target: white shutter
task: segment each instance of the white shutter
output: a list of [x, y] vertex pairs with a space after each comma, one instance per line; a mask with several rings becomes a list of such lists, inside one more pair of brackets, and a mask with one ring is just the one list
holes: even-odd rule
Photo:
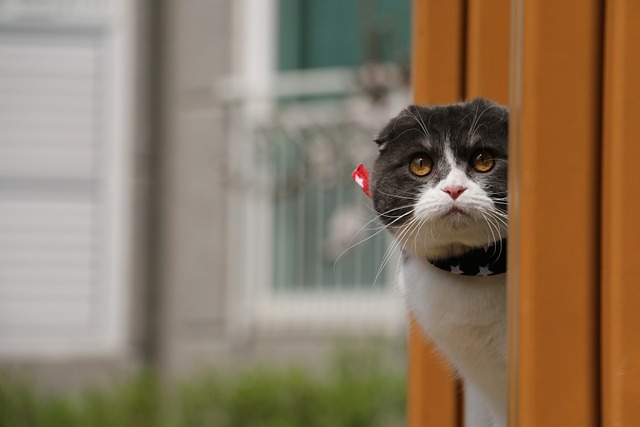
[[17, 19], [32, 18], [44, 19], [48, 21], [55, 20], [62, 20], [68, 22], [78, 19], [82, 23], [86, 23], [90, 20], [101, 21], [108, 12], [111, 5], [112, 0], [0, 0], [0, 20], [12, 21]]
[[7, 179], [27, 180], [36, 185], [40, 180], [51, 185], [58, 181], [68, 180], [87, 183], [95, 179], [97, 163], [96, 159], [103, 130], [104, 100], [102, 94], [104, 90], [99, 68], [100, 44], [91, 39], [85, 40], [61, 36], [0, 36], [0, 177]]
[[[110, 242], [107, 231], [114, 220], [112, 186], [109, 180], [117, 166], [111, 153], [112, 136], [108, 131], [115, 113], [109, 94], [114, 90], [110, 69], [109, 32], [98, 29], [53, 27], [44, 29], [26, 25], [24, 29], [14, 25], [6, 32], [0, 23], [0, 357], [15, 354], [73, 353], [75, 349], [97, 347], [107, 339], [110, 316], [122, 310], [114, 309], [110, 279], [113, 275]], [[31, 8], [72, 2], [50, 1], [30, 2], [8, 1], [4, 7], [18, 14], [21, 4], [30, 4]], [[101, 3], [83, 1], [84, 5]]]

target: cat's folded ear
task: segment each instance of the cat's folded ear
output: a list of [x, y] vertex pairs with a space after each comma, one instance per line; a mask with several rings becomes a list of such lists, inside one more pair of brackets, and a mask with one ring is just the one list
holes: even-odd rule
[[386, 147], [387, 143], [387, 139], [380, 135], [379, 135], [372, 140], [377, 144], [378, 148], [379, 151], [383, 151]]
[[475, 98], [469, 102], [472, 109], [475, 105], [480, 110], [484, 111], [484, 114], [488, 113], [499, 119], [503, 120], [508, 121], [508, 117], [509, 113], [508, 107], [497, 103], [491, 100], [484, 98]]
[[416, 123], [420, 123], [419, 115], [418, 111], [419, 107], [414, 105], [410, 105], [399, 113], [398, 115], [391, 119], [374, 139], [374, 141], [378, 146], [379, 151], [384, 151], [388, 144], [402, 134], [409, 128], [415, 127]]

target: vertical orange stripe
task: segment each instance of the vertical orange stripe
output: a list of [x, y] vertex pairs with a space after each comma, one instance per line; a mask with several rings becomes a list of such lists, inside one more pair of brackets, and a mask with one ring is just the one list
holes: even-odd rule
[[638, 161], [640, 157], [640, 65], [639, 49], [640, 45], [640, 3], [633, 0], [608, 0], [607, 5], [605, 72], [603, 143], [603, 225], [602, 230], [603, 256], [602, 271], [602, 347], [603, 427], [640, 426], [640, 316], [640, 247], [637, 242], [640, 235], [640, 203], [638, 185]]
[[450, 371], [445, 366], [443, 357], [438, 354], [434, 344], [426, 339], [413, 318], [410, 323], [409, 368], [409, 378], [408, 427], [458, 427], [460, 422], [460, 408], [458, 387]]
[[[462, 48], [464, 40], [463, 5], [462, 0], [445, 1], [433, 0], [413, 0], [413, 37], [412, 82], [415, 104], [434, 104], [455, 102], [462, 99], [463, 71], [463, 53]], [[412, 320], [409, 346], [408, 427], [458, 427], [461, 422], [459, 391], [454, 377], [445, 366], [441, 357], [437, 355], [433, 344], [427, 341]]]
[[412, 81], [414, 97], [414, 102], [421, 104], [445, 104], [459, 101], [463, 98], [464, 54], [462, 49], [464, 41], [464, 5], [462, 0], [414, 0], [413, 15]]
[[518, 116], [512, 129], [510, 155], [511, 204], [509, 286], [517, 291], [511, 293], [511, 339], [517, 347], [511, 354], [512, 384], [517, 384], [517, 392], [512, 394], [510, 425], [528, 427], [551, 426], [595, 426], [599, 423], [598, 352], [599, 216], [599, 179], [602, 3], [598, 0], [539, 0], [523, 2], [521, 73], [511, 77], [522, 82], [512, 110]]
[[465, 99], [471, 99], [477, 97], [484, 97], [505, 105], [509, 103], [509, 52], [510, 28], [509, 24], [510, 10], [510, 0], [484, 0], [467, 2], [466, 24]]
[[510, 0], [486, 0], [481, 2], [477, 1], [471, 1], [468, 6], [466, 68], [466, 98], [485, 97], [504, 105], [509, 103], [509, 32]]

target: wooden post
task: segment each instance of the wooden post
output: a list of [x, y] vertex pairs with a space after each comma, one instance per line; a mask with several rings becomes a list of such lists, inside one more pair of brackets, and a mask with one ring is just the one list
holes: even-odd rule
[[640, 236], [640, 205], [638, 185], [638, 160], [640, 156], [640, 79], [640, 58], [638, 54], [640, 46], [640, 3], [633, 0], [608, 0], [606, 10], [605, 51], [604, 120], [603, 126], [602, 231], [602, 411], [602, 427], [640, 426], [640, 334], [638, 330], [640, 323], [640, 248], [637, 241]]
[[[413, 46], [412, 81], [415, 104], [424, 104], [449, 103], [459, 101], [463, 96], [463, 78], [464, 11], [462, 0], [443, 1], [425, 0], [413, 0]], [[412, 321], [410, 327], [409, 342], [408, 427], [457, 427], [461, 426], [460, 395], [458, 386], [451, 372], [445, 368], [442, 357], [436, 354], [433, 343], [426, 340], [416, 323]]]
[[466, 40], [466, 73], [465, 95], [467, 99], [478, 97], [484, 97], [504, 105], [509, 105], [509, 80], [510, 0], [468, 1]]
[[516, 58], [511, 78], [514, 83], [510, 127], [510, 217], [509, 265], [511, 368], [510, 425], [526, 427], [553, 426], [596, 426], [599, 422], [599, 253], [601, 80], [603, 8], [601, 0], [543, 0], [531, 1], [515, 0], [514, 33]]

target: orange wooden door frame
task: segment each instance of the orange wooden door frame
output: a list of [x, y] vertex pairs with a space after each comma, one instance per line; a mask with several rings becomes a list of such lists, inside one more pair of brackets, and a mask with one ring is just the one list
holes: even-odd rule
[[637, 242], [640, 235], [640, 202], [638, 198], [638, 160], [640, 156], [640, 79], [640, 32], [637, 25], [640, 20], [640, 2], [633, 0], [607, 0], [605, 34], [605, 72], [604, 95], [602, 205], [602, 327], [602, 427], [640, 426], [640, 303], [640, 247]]
[[514, 0], [516, 9], [514, 31], [517, 56], [514, 66], [510, 124], [510, 220], [509, 263], [511, 370], [510, 426], [596, 426], [599, 422], [599, 384], [598, 374], [599, 352], [598, 316], [599, 282], [600, 133], [602, 0], [542, 0], [532, 1]]
[[[449, 103], [459, 101], [463, 95], [463, 48], [464, 12], [462, 0], [443, 1], [415, 0], [413, 4], [413, 41], [412, 82], [415, 104], [424, 104]], [[416, 323], [412, 319], [409, 332], [409, 362], [407, 423], [409, 427], [457, 427], [461, 426], [460, 394], [458, 386], [452, 374], [444, 365], [442, 357], [437, 355], [433, 343], [426, 340]]]
[[468, 1], [466, 19], [467, 28], [466, 33], [465, 92], [465, 98], [485, 97], [503, 105], [508, 105], [509, 101], [510, 29], [510, 0], [484, 0], [482, 1]]

